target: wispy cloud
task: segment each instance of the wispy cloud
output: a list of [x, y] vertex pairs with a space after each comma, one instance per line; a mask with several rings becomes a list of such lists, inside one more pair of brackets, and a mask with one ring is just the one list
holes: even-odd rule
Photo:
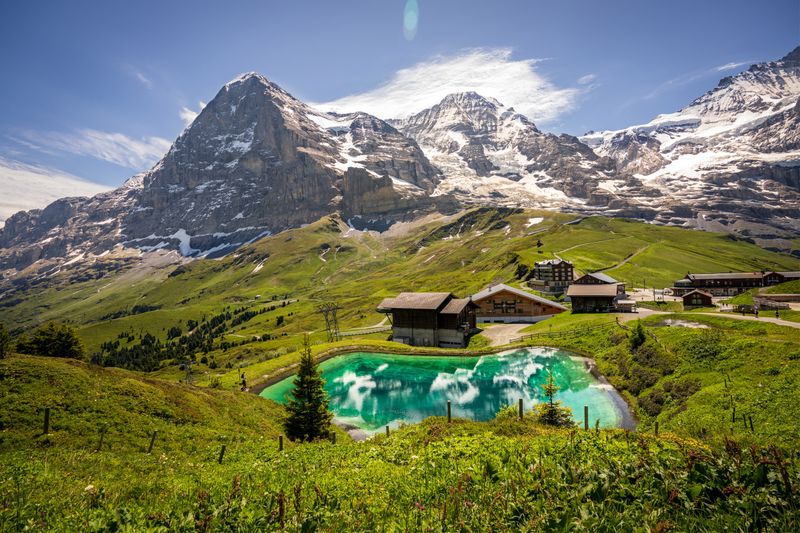
[[106, 132], [90, 129], [80, 129], [72, 132], [48, 132], [24, 131], [11, 138], [30, 148], [47, 153], [53, 153], [62, 152], [95, 158], [135, 170], [142, 170], [148, 168], [162, 157], [172, 145], [168, 140], [158, 137], [143, 137], [138, 140], [121, 133]]
[[95, 183], [83, 180], [66, 172], [42, 166], [28, 164], [18, 161], [0, 157], [0, 227], [4, 224], [5, 219], [17, 211], [42, 208], [58, 198], [73, 196], [90, 196], [109, 189], [109, 187]]
[[142, 70], [132, 65], [125, 65], [123, 68], [126, 73], [133, 78], [139, 82], [148, 89], [153, 89], [153, 83], [152, 79], [145, 74]]
[[193, 110], [188, 107], [184, 106], [180, 108], [179, 115], [184, 122], [187, 126], [192, 123], [197, 116], [202, 110], [206, 106], [206, 102], [201, 100], [198, 104], [198, 111]]
[[701, 79], [726, 71], [735, 69], [742, 66], [750, 64], [750, 62], [732, 62], [706, 69], [693, 71], [671, 79], [661, 84], [648, 94], [644, 95], [643, 99], [647, 100], [652, 99], [676, 87], [680, 87]]
[[597, 79], [597, 75], [595, 74], [588, 74], [581, 77], [577, 80], [578, 84], [583, 85], [587, 85], [592, 83]]
[[719, 72], [735, 69], [742, 66], [750, 64], [751, 63], [746, 61], [744, 62], [730, 62], [723, 65], [718, 66], [713, 69], [714, 71]]
[[536, 69], [537, 59], [512, 59], [512, 50], [508, 48], [470, 49], [453, 56], [440, 56], [397, 71], [389, 81], [373, 90], [344, 97], [330, 102], [315, 104], [320, 109], [343, 112], [362, 111], [384, 118], [400, 118], [434, 105], [447, 95], [455, 92], [474, 91], [486, 97], [492, 97], [539, 123], [553, 122], [561, 115], [573, 108], [582, 89], [557, 87]]

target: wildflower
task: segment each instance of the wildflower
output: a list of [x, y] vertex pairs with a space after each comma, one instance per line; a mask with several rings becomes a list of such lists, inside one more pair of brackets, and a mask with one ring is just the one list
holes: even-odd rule
[[90, 493], [95, 491], [95, 488], [93, 484], [90, 484], [85, 487], [84, 492]]

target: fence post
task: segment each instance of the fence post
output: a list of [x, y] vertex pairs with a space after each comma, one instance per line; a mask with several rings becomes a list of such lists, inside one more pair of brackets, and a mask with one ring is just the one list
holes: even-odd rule
[[147, 453], [149, 454], [153, 452], [152, 451], [156, 437], [157, 434], [157, 430], [154, 430], [149, 444]]
[[389, 425], [386, 425], [385, 430], [387, 438], [390, 434], [390, 429]]
[[45, 407], [44, 412], [43, 431], [43, 435], [45, 435], [49, 434], [50, 418], [50, 407]]
[[100, 438], [98, 446], [96, 450], [97, 452], [101, 451], [103, 446], [104, 441], [104, 437], [107, 430], [107, 426], [103, 425], [100, 430]]
[[659, 423], [656, 419], [655, 424], [655, 436], [657, 437], [659, 434]]
[[330, 438], [332, 444], [336, 444], [336, 435], [335, 431], [331, 431]]
[[752, 416], [750, 415], [748, 415], [749, 423], [751, 432], [754, 432], [753, 422], [752, 420]]
[[587, 432], [589, 428], [589, 409], [588, 405], [584, 405], [584, 428]]
[[221, 448], [220, 453], [218, 459], [218, 464], [222, 464], [224, 455], [226, 450], [226, 446], [224, 443]]
[[282, 452], [284, 447], [283, 438], [283, 437], [281, 434], [279, 437], [279, 452]]
[[518, 403], [518, 411], [519, 419], [522, 420], [523, 420], [523, 399], [521, 398], [519, 398]]
[[732, 423], [736, 422], [735, 421], [736, 415], [736, 407], [737, 406], [733, 405], [732, 418]]
[[451, 423], [451, 402], [449, 399], [447, 402], [447, 419], [448, 423]]

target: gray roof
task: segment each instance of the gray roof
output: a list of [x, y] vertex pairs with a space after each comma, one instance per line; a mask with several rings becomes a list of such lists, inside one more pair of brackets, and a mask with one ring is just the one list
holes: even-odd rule
[[559, 309], [566, 310], [566, 307], [556, 302], [547, 299], [504, 284], [498, 284], [484, 289], [472, 296], [472, 301], [478, 301], [504, 290], [526, 299], [535, 301], [541, 304], [548, 305]]
[[385, 298], [378, 306], [378, 311], [389, 311], [393, 309], [408, 309], [431, 310], [437, 310], [443, 306], [453, 295], [448, 292], [403, 292], [392, 298]]
[[460, 314], [468, 305], [472, 305], [473, 307], [477, 307], [471, 299], [467, 298], [460, 299], [451, 299], [447, 304], [440, 312], [442, 314]]
[[588, 273], [587, 275], [608, 284], [615, 284], [619, 282], [611, 277], [601, 272], [595, 272], [593, 273]]
[[543, 265], [557, 265], [563, 263], [567, 264], [572, 265], [571, 262], [560, 259], [550, 259], [541, 261], [535, 263], [536, 266]]

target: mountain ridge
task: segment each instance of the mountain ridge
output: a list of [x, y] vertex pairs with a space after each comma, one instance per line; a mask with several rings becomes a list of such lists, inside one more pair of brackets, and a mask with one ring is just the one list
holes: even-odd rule
[[225, 84], [152, 168], [129, 179], [122, 187], [90, 198], [62, 198], [42, 209], [13, 214], [0, 231], [0, 270], [46, 269], [106, 255], [128, 257], [157, 250], [178, 250], [183, 256], [217, 257], [264, 236], [312, 222], [330, 213], [339, 213], [356, 228], [385, 230], [395, 223], [435, 211], [452, 212], [461, 206], [480, 205], [557, 209], [570, 212], [636, 218], [657, 223], [736, 233], [769, 248], [788, 250], [798, 247], [792, 240], [800, 231], [800, 146], [800, 46], [778, 61], [757, 64], [735, 76], [729, 77], [676, 113], [661, 115], [649, 123], [616, 131], [594, 132], [580, 137], [541, 132], [532, 121], [496, 100], [471, 91], [449, 94], [436, 105], [404, 119], [384, 119], [364, 113], [328, 113], [305, 104], [259, 73], [247, 72]]

